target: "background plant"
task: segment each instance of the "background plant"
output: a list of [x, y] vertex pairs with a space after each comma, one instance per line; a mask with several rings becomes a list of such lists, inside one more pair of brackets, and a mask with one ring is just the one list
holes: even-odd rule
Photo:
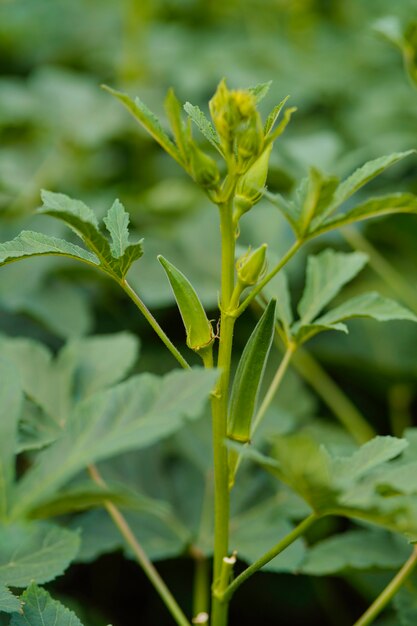
[[[285, 194], [292, 178], [298, 178], [298, 173], [304, 169], [304, 163], [296, 164], [297, 159], [309, 154], [306, 148], [314, 124], [327, 131], [330, 127], [335, 130], [334, 136], [344, 144], [339, 158], [331, 157], [332, 168], [321, 164], [327, 170], [347, 175], [368, 156], [352, 149], [365, 145], [370, 157], [376, 157], [391, 150], [401, 151], [413, 145], [412, 132], [412, 114], [404, 111], [415, 111], [414, 102], [399, 69], [399, 60], [387, 45], [371, 34], [371, 27], [375, 18], [386, 13], [387, 9], [381, 2], [366, 13], [364, 9], [345, 10], [334, 13], [330, 19], [319, 6], [309, 10], [303, 9], [298, 12], [280, 6], [280, 17], [285, 14], [291, 18], [286, 23], [288, 28], [279, 40], [274, 32], [269, 44], [270, 52], [278, 44], [298, 51], [296, 56], [274, 54], [274, 59], [279, 61], [280, 76], [283, 76], [282, 58], [296, 58], [296, 72], [288, 67], [284, 93], [279, 81], [275, 80], [273, 88], [279, 100], [288, 91], [293, 94], [292, 101], [299, 106], [297, 124], [292, 125], [282, 139], [280, 149], [273, 151], [269, 188]], [[143, 155], [144, 146], [139, 144], [134, 127], [125, 125], [124, 118], [121, 113], [118, 129], [113, 136], [127, 136], [126, 128], [131, 129], [130, 151], [122, 152], [120, 139], [116, 140], [109, 154], [113, 165], [111, 170], [104, 168], [102, 163], [93, 171], [87, 165], [85, 155], [89, 152], [105, 154], [95, 148], [70, 150], [64, 168], [56, 171], [53, 185], [41, 180], [33, 182], [33, 200], [30, 195], [22, 199], [28, 208], [37, 202], [37, 190], [42, 183], [80, 197], [96, 206], [110, 206], [113, 197], [119, 194], [132, 213], [132, 218], [141, 235], [145, 233], [147, 243], [145, 256], [137, 265], [141, 280], [134, 285], [139, 286], [146, 302], [153, 305], [159, 299], [159, 306], [169, 304], [170, 290], [168, 281], [164, 283], [159, 272], [157, 281], [151, 279], [160, 271], [157, 264], [152, 261], [145, 268], [145, 264], [160, 251], [171, 261], [188, 273], [192, 270], [189, 276], [197, 287], [204, 302], [214, 309], [216, 304], [217, 278], [215, 245], [217, 237], [214, 214], [206, 210], [202, 196], [189, 195], [188, 205], [202, 208], [178, 218], [181, 211], [179, 204], [184, 205], [185, 190], [189, 193], [192, 188], [185, 180], [181, 181], [181, 202], [170, 208], [164, 205], [164, 213], [161, 212], [163, 197], [172, 197], [172, 184], [165, 193], [162, 185], [159, 195], [143, 196], [140, 213], [136, 209], [137, 201], [132, 192], [148, 187], [161, 178], [159, 169], [161, 152], [156, 149], [149, 152], [146, 161], [149, 170], [138, 172], [142, 180], [137, 180], [138, 166], [124, 168], [123, 177], [119, 175], [117, 191], [113, 192], [107, 183], [108, 200], [104, 199], [104, 192], [100, 192], [102, 198], [92, 199], [97, 190], [103, 188], [96, 175], [103, 176], [107, 170], [117, 174], [116, 161], [113, 156], [122, 156], [121, 164], [133, 162], [136, 153]], [[388, 413], [392, 417], [394, 432], [400, 433], [408, 416], [408, 407], [413, 395], [413, 324], [402, 324], [395, 332], [383, 333], [378, 325], [366, 328], [366, 332], [361, 331], [361, 322], [355, 322], [354, 331], [348, 343], [341, 344], [334, 334], [319, 336], [308, 347], [308, 353], [297, 350], [293, 362], [318, 390], [326, 388], [325, 396], [333, 410], [342, 415], [352, 415], [352, 404], [346, 404], [347, 396], [341, 398], [331, 381], [320, 372], [321, 378], [317, 380], [317, 361], [312, 364], [310, 356], [314, 354], [325, 366], [371, 420], [373, 427], [384, 433], [389, 432]], [[88, 272], [74, 273], [74, 265], [42, 265], [45, 260], [37, 260], [30, 275], [24, 268], [26, 264], [16, 264], [2, 273], [2, 280], [6, 281], [3, 292], [8, 301], [7, 309], [28, 310], [49, 325], [53, 332], [46, 332], [33, 322], [28, 326], [27, 318], [3, 316], [2, 323], [8, 332], [42, 337], [55, 350], [61, 344], [55, 333], [79, 333], [83, 326], [74, 326], [80, 316], [74, 312], [82, 309], [75, 304], [76, 295], [78, 303], [94, 302], [93, 317], [88, 319], [102, 332], [125, 326], [139, 330], [143, 340], [143, 354], [140, 369], [169, 368], [171, 364], [155, 354], [156, 346], [152, 342], [152, 353], [147, 349], [148, 341], [153, 335], [147, 333], [144, 326], [138, 327], [137, 317], [127, 313], [130, 309], [120, 306], [123, 302], [111, 288], [109, 281], [102, 281], [93, 288]], [[370, 223], [367, 229], [367, 235], [381, 250], [384, 245], [385, 258], [392, 261], [391, 268], [395, 267], [400, 270], [403, 281], [390, 280], [395, 292], [400, 284], [404, 288], [404, 276], [413, 272], [413, 218], [405, 217]], [[84, 54], [84, 45], [73, 46], [71, 40], [60, 37], [53, 41], [53, 37], [42, 37], [42, 46], [37, 48], [37, 64], [40, 58], [58, 61], [62, 67], [81, 67], [74, 52], [68, 53], [71, 48], [82, 58], [83, 67], [91, 73], [99, 73], [99, 80], [92, 78], [94, 83], [105, 80], [111, 84], [115, 83], [112, 69], [114, 61], [118, 58], [117, 50], [121, 48], [117, 39], [114, 19], [109, 19], [107, 33], [113, 33], [114, 50], [106, 40], [107, 63], [97, 64], [97, 56]], [[36, 131], [38, 122], [28, 124], [22, 116], [18, 122], [15, 98], [9, 106], [9, 116], [3, 115], [7, 135], [3, 132], [3, 146], [9, 148], [16, 145], [14, 161], [11, 157], [14, 151], [7, 150], [7, 188], [15, 179], [17, 188], [23, 189], [24, 185], [10, 175], [12, 162], [19, 170], [23, 163], [19, 155], [26, 154], [30, 136], [32, 142], [51, 137], [63, 127], [63, 118], [60, 109], [55, 112], [60, 124], [54, 123], [54, 115], [45, 108], [42, 96], [41, 114], [48, 117], [46, 130]], [[241, 240], [247, 245], [259, 246], [266, 240], [269, 244], [269, 255], [271, 264], [271, 249], [283, 251], [289, 241], [287, 232], [277, 216], [275, 209], [259, 204], [254, 211], [241, 221]], [[34, 62], [23, 61], [24, 54], [17, 44], [17, 33], [21, 33], [24, 42], [24, 23], [30, 27], [36, 22], [38, 9], [33, 3], [16, 19], [15, 7], [5, 5], [9, 21], [1, 22], [8, 25], [8, 43], [11, 33], [16, 43], [8, 49], [8, 58], [19, 72], [25, 72]], [[354, 95], [351, 81], [339, 81], [340, 72], [322, 72], [322, 67], [315, 56], [312, 64], [312, 51], [317, 52], [319, 45], [324, 57], [336, 60], [335, 48], [336, 42], [332, 33], [336, 23], [338, 30], [337, 42], [342, 51], [346, 45], [350, 50], [360, 50], [361, 69], [358, 73], [355, 68], [356, 58], [340, 52], [346, 64], [352, 60], [352, 66], [347, 71], [351, 77], [355, 75], [358, 87]], [[413, 162], [411, 158], [405, 160], [380, 181], [373, 191], [378, 193], [405, 189], [412, 184]], [[231, 69], [228, 75], [235, 76], [234, 84], [251, 84], [263, 76], [267, 79], [271, 75], [269, 69], [260, 74], [260, 60], [255, 68], [253, 61], [247, 63], [244, 56], [236, 55], [235, 70]], [[192, 25], [189, 20], [182, 29], [182, 35], [178, 40], [184, 48], [183, 63], [178, 65], [183, 69], [185, 80], [189, 74], [190, 65], [201, 66], [203, 55], [202, 36], [198, 36], [202, 55], [193, 54], [187, 61], [187, 45], [193, 41]], [[289, 415], [294, 415], [295, 410], [288, 399], [294, 392], [294, 377], [284, 378], [280, 403], [275, 412], [279, 411], [280, 423], [283, 429], [290, 429]], [[206, 237], [212, 232], [213, 243], [207, 247], [213, 250], [213, 258], [208, 268], [201, 265], [201, 256], [194, 252], [193, 242], [201, 220]], [[230, 35], [229, 41], [235, 48], [241, 34], [233, 34], [229, 17], [213, 12], [209, 20], [199, 20], [207, 28], [205, 41], [209, 44], [211, 27], [218, 31], [220, 23], [224, 32]], [[167, 32], [164, 20], [172, 9], [165, 5], [148, 22], [148, 33], [157, 47], [161, 34]], [[139, 93], [157, 108], [164, 97], [147, 89], [145, 72], [141, 78], [130, 76], [141, 83], [138, 87], [132, 83], [126, 87], [131, 93]], [[372, 271], [364, 270], [356, 282], [353, 291], [362, 292], [368, 289], [382, 289]], [[304, 262], [301, 255], [299, 264], [293, 263], [291, 267], [291, 283], [296, 302], [302, 286]], [[179, 89], [182, 96], [202, 105], [206, 99], [208, 76], [200, 73], [201, 96], [193, 95], [189, 89]], [[166, 86], [172, 81], [174, 76], [177, 89], [181, 80], [180, 71], [173, 72], [168, 64], [175, 61], [171, 45], [170, 54], [166, 56], [167, 69], [163, 70], [160, 60], [159, 71], [167, 77]], [[305, 420], [308, 414], [313, 414], [312, 395], [304, 391], [303, 400], [296, 412], [296, 420]], [[104, 16], [116, 15], [117, 11], [109, 2], [107, 14], [100, 6], [100, 12], [94, 15], [97, 32], [104, 32], [96, 25], [105, 23]], [[253, 324], [247, 315], [238, 326], [237, 342], [242, 346], [243, 338]], [[326, 85], [326, 91], [329, 101], [324, 112], [317, 104], [323, 102], [322, 93], [315, 90], [312, 85]], [[14, 224], [9, 218], [3, 240], [11, 238], [21, 227], [18, 223]], [[319, 149], [313, 148], [314, 159], [323, 158], [332, 144], [322, 141]], [[30, 92], [39, 90], [39, 82], [18, 79], [16, 85], [28, 86]], [[352, 46], [350, 32], [363, 33], [362, 47]], [[73, 305], [57, 308], [65, 293], [72, 296]], [[173, 228], [175, 223], [176, 243], [172, 244], [167, 240], [167, 227]], [[47, 11], [52, 30], [58, 23], [65, 24], [65, 20], [55, 20], [53, 12]], [[311, 44], [303, 57], [302, 43], [307, 41], [305, 32], [315, 36], [309, 39]], [[262, 38], [268, 24], [273, 24], [271, 18], [273, 7], [268, 8], [268, 23], [262, 22]], [[241, 594], [241, 601], [235, 605], [234, 611], [245, 610], [244, 602], [247, 594]], [[74, 124], [67, 133], [72, 142], [78, 142], [80, 135], [74, 133]], [[177, 7], [175, 15], [178, 25], [186, 14]], [[327, 244], [323, 239], [312, 244], [313, 252]], [[35, 100], [26, 97], [26, 105], [33, 113]], [[367, 587], [363, 579], [359, 585], [357, 576], [355, 580], [363, 594]], [[112, 112], [108, 120], [113, 119], [117, 108], [109, 105], [107, 110]], [[5, 97], [10, 97], [10, 81], [6, 81]], [[405, 295], [404, 302], [411, 306], [403, 288], [401, 294], [394, 294], [401, 298]], [[331, 414], [321, 402], [319, 408], [320, 413]], [[101, 130], [115, 128], [112, 124], [100, 124]], [[375, 67], [381, 67], [381, 60], [385, 60], [383, 72], [375, 72]], [[52, 153], [49, 164], [57, 164], [56, 153]], [[164, 327], [168, 328], [166, 313], [161, 312]], [[319, 76], [311, 74], [311, 65], [319, 69]], [[303, 142], [298, 141], [299, 150], [294, 152], [298, 132]], [[296, 585], [306, 585], [304, 577], [298, 577]], [[254, 23], [253, 16], [259, 20], [259, 10], [249, 18], [249, 23]], [[178, 177], [179, 169], [171, 169], [171, 176]], [[97, 119], [98, 99], [92, 108]], [[288, 158], [287, 146], [291, 144], [292, 159]], [[300, 78], [301, 67], [306, 67], [304, 79]], [[75, 81], [67, 93], [75, 94]], [[38, 217], [39, 226], [25, 224], [25, 228], [41, 228]], [[84, 128], [94, 128], [91, 118]], [[342, 96], [349, 85], [349, 99]], [[45, 220], [41, 230], [52, 227]], [[377, 590], [370, 590], [370, 598], [377, 596]], [[89, 92], [100, 94], [93, 84]], [[77, 167], [70, 167], [71, 159], [76, 159]], [[60, 72], [54, 72], [51, 82], [58, 78]], [[337, 585], [334, 579], [328, 579], [328, 585]], [[323, 53], [330, 44], [332, 54]], [[149, 54], [150, 67], [156, 57]], [[372, 267], [375, 267], [375, 255], [371, 254]], [[177, 337], [173, 326], [169, 336]], [[297, 385], [297, 397], [301, 397], [300, 385]], [[280, 583], [285, 585], [286, 577], [279, 577]], [[24, 171], [22, 181], [30, 181]], [[273, 542], [273, 538], [265, 545], [265, 551]], [[303, 595], [308, 600], [310, 586]], [[336, 239], [332, 239], [332, 243], [344, 246]], [[387, 106], [382, 114], [381, 101]], [[147, 214], [142, 210], [146, 199]], [[250, 67], [247, 78], [243, 78], [243, 71], [247, 72]], [[106, 140], [101, 140], [101, 150], [106, 144]], [[252, 38], [255, 50], [258, 39]], [[198, 8], [195, 6], [194, 16], [198, 17]], [[10, 28], [10, 19], [14, 20], [14, 28]], [[85, 23], [85, 7], [83, 7], [83, 23]], [[102, 102], [110, 102], [103, 94]], [[168, 161], [164, 162], [164, 169], [169, 168]], [[152, 205], [160, 210], [156, 213], [152, 210]], [[40, 297], [32, 297], [36, 289]], [[42, 163], [36, 156], [33, 163]], [[84, 98], [83, 110], [88, 111]], [[175, 222], [172, 218], [172, 208], [175, 212]], [[142, 52], [135, 60], [144, 58]], [[367, 371], [366, 385], [362, 384]], [[62, 93], [63, 85], [61, 80], [59, 89]], [[308, 97], [301, 97], [303, 89]], [[81, 157], [83, 161], [83, 168], [79, 167]], [[57, 230], [53, 233], [59, 237], [61, 233]], [[155, 238], [162, 238], [162, 242], [155, 242]], [[164, 90], [164, 79], [159, 83]], [[377, 97], [383, 90], [384, 98]], [[372, 102], [378, 103], [378, 108], [373, 107]], [[400, 115], [395, 116], [394, 111], [401, 111]], [[34, 170], [29, 163], [28, 172]], [[45, 290], [45, 285], [55, 288]], [[208, 317], [215, 317], [214, 310]], [[364, 66], [370, 68], [368, 72], [364, 71]], [[77, 120], [80, 129], [81, 116]], [[345, 140], [349, 129], [349, 141]], [[131, 48], [134, 57], [137, 51]], [[343, 119], [343, 128], [338, 121]], [[154, 357], [149, 365], [149, 356]], [[42, 20], [44, 30], [47, 23]], [[245, 36], [245, 47], [249, 50]], [[401, 176], [400, 184], [395, 180]], [[133, 273], [129, 280], [134, 282]], [[64, 52], [58, 52], [61, 45]], [[354, 120], [356, 127], [348, 120]], [[71, 114], [68, 119], [76, 119]], [[139, 67], [138, 62], [131, 65]], [[147, 176], [154, 170], [153, 176]], [[407, 294], [413, 291], [411, 286]], [[89, 311], [84, 305], [83, 311]], [[71, 309], [71, 315], [65, 315]], [[234, 21], [238, 14], [233, 14]], [[180, 241], [187, 241], [186, 246]], [[404, 5], [405, 14], [408, 8]], [[76, 16], [74, 9], [71, 15]], [[213, 224], [210, 229], [207, 223]], [[133, 173], [129, 179], [129, 171]], [[368, 193], [372, 196], [372, 188]], [[217, 80], [217, 74], [212, 79]], [[13, 192], [7, 198], [13, 197]], [[157, 34], [159, 28], [159, 40]]]

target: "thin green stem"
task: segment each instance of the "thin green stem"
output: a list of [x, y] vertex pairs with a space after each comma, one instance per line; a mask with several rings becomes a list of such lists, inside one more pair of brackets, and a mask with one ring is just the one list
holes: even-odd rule
[[[215, 510], [214, 531], [214, 544], [213, 589], [220, 577], [223, 558], [228, 556], [229, 524], [230, 508], [228, 482], [228, 458], [227, 449], [224, 443], [227, 435], [227, 417], [232, 348], [235, 318], [227, 314], [234, 288], [235, 237], [233, 228], [232, 211], [232, 204], [231, 200], [226, 204], [220, 206], [220, 223], [222, 246], [221, 293], [220, 301], [221, 307], [219, 350], [217, 365], [221, 373], [212, 395], [213, 450], [214, 466], [214, 506]], [[224, 626], [224, 606], [219, 604], [213, 594], [212, 617], [212, 626]]]
[[346, 240], [354, 249], [363, 251], [369, 256], [369, 264], [372, 268], [404, 303], [417, 313], [417, 295], [414, 288], [405, 281], [401, 273], [396, 270], [372, 245], [356, 228], [350, 227], [346, 227], [340, 230]]
[[286, 350], [279, 366], [276, 371], [275, 375], [253, 420], [252, 437], [262, 420], [272, 401], [275, 396], [287, 370], [296, 347], [294, 344], [289, 344]]
[[240, 305], [235, 312], [236, 317], [240, 316], [266, 285], [288, 262], [300, 248], [303, 242], [297, 239], [294, 243], [271, 271], [257, 284]]
[[210, 600], [210, 565], [208, 559], [202, 554], [195, 557], [193, 600], [193, 623], [204, 624], [208, 622], [208, 616]]
[[[105, 501], [104, 505], [108, 513], [121, 534], [132, 551], [137, 561], [156, 590], [178, 626], [192, 626], [179, 606], [163, 580], [137, 540], [125, 518], [120, 512], [118, 508], [110, 501]], [[95, 466], [90, 465], [88, 470], [92, 480], [105, 489], [106, 484]]]
[[342, 390], [330, 377], [312, 355], [301, 347], [294, 356], [293, 361], [293, 366], [317, 393], [332, 411], [340, 422], [359, 444], [363, 444], [376, 436], [376, 433], [363, 416]]
[[312, 513], [298, 525], [272, 548], [256, 561], [248, 567], [229, 585], [220, 599], [223, 602], [228, 602], [239, 587], [251, 576], [283, 551], [305, 533], [308, 529], [319, 517], [316, 513]]
[[135, 304], [161, 340], [181, 366], [185, 369], [189, 369], [191, 367], [171, 341], [138, 295], [126, 280], [122, 280], [120, 284], [122, 288], [129, 297]]
[[382, 611], [389, 603], [413, 571], [417, 564], [417, 547], [414, 547], [412, 554], [397, 574], [363, 615], [355, 622], [354, 626], [368, 626], [374, 622], [374, 621]]

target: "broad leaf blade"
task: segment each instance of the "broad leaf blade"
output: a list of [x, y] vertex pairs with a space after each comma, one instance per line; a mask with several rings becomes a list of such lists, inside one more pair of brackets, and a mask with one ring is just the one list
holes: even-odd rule
[[12, 613], [21, 611], [21, 603], [19, 599], [6, 587], [0, 584], [0, 612]]
[[7, 516], [10, 503], [11, 491], [15, 476], [15, 457], [17, 445], [17, 441], [18, 421], [21, 415], [22, 403], [22, 392], [20, 383], [18, 373], [11, 363], [4, 359], [0, 359], [0, 396], [1, 400], [0, 407], [0, 520], [4, 520]]
[[315, 324], [328, 325], [333, 325], [346, 320], [354, 318], [370, 318], [379, 321], [402, 320], [407, 320], [417, 322], [417, 316], [406, 308], [389, 298], [384, 297], [375, 292], [369, 292], [352, 298], [315, 320]]
[[26, 258], [30, 257], [51, 255], [64, 256], [75, 259], [96, 267], [99, 267], [99, 260], [96, 255], [89, 252], [78, 246], [64, 240], [31, 231], [22, 231], [17, 237], [10, 241], [0, 244], [0, 266], [8, 264]]
[[0, 528], [0, 585], [5, 585], [13, 587], [25, 587], [33, 581], [41, 584], [52, 580], [61, 574], [68, 566], [75, 557], [79, 548], [79, 533], [48, 524], [31, 522], [33, 523], [5, 525]]
[[370, 181], [391, 166], [415, 152], [414, 149], [399, 153], [394, 153], [390, 155], [384, 156], [368, 162], [361, 167], [357, 169], [354, 173], [341, 183], [335, 193], [334, 200], [328, 210], [323, 214], [326, 216], [330, 215], [334, 210]]
[[22, 614], [14, 614], [9, 626], [83, 626], [80, 621], [73, 612], [57, 601], [53, 600], [45, 590], [37, 587], [33, 582], [28, 589], [22, 594], [21, 598], [23, 605], [23, 609]]
[[216, 149], [219, 153], [223, 155], [223, 152], [221, 148], [219, 139], [216, 130], [208, 119], [198, 106], [194, 105], [187, 101], [184, 105], [184, 109], [190, 118], [200, 131], [203, 135]]
[[183, 165], [183, 159], [178, 149], [163, 129], [158, 118], [142, 101], [139, 97], [132, 99], [126, 94], [113, 89], [103, 84], [104, 89], [119, 100], [133, 116], [169, 155], [181, 165]]
[[17, 487], [14, 515], [18, 516], [42, 503], [73, 476], [90, 464], [128, 450], [143, 448], [173, 433], [189, 418], [196, 418], [200, 413], [218, 374], [213, 370], [195, 369], [191, 371], [175, 371], [162, 378], [147, 374], [137, 376], [104, 392], [91, 396], [77, 406], [67, 423], [67, 430], [61, 438], [38, 456], [37, 464], [27, 472]]
[[119, 200], [117, 198], [103, 220], [111, 236], [112, 242], [111, 247], [111, 251], [114, 257], [118, 259], [123, 255], [129, 243], [129, 231], [128, 227], [130, 219], [128, 214]]
[[317, 236], [325, 232], [364, 220], [386, 216], [401, 213], [417, 213], [417, 197], [410, 193], [398, 193], [380, 197], [372, 198], [358, 205], [352, 209], [344, 213], [329, 218], [323, 222], [319, 219], [317, 228], [313, 222], [311, 232], [311, 236]]
[[367, 256], [358, 252], [345, 254], [328, 249], [317, 255], [308, 257], [306, 283], [303, 295], [298, 306], [298, 311], [300, 315], [300, 325], [309, 324], [316, 316], [337, 294], [343, 286], [358, 274], [367, 262]]
[[310, 575], [321, 576], [330, 575], [351, 570], [395, 569], [401, 567], [410, 555], [411, 549], [406, 540], [392, 533], [378, 530], [352, 530], [323, 540], [316, 544], [308, 550], [306, 558], [301, 568], [303, 573]]

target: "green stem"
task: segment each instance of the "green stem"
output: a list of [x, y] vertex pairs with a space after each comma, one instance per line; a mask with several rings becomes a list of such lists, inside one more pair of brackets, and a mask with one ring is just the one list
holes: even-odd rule
[[293, 359], [293, 364], [295, 368], [317, 393], [332, 411], [340, 422], [360, 445], [375, 437], [376, 433], [363, 416], [335, 382], [330, 377], [310, 353], [300, 347]]
[[372, 268], [404, 303], [417, 313], [417, 295], [414, 289], [404, 279], [401, 273], [396, 270], [372, 245], [358, 230], [352, 227], [346, 227], [340, 230], [346, 240], [354, 249], [363, 251], [369, 256], [369, 264]]
[[[232, 348], [235, 317], [226, 314], [233, 293], [234, 284], [235, 236], [234, 238], [231, 200], [228, 203], [220, 206], [220, 222], [222, 246], [221, 301], [221, 310], [219, 352], [217, 365], [221, 372], [219, 379], [212, 394], [213, 442], [214, 472], [214, 501], [215, 513], [214, 546], [213, 589], [220, 576], [223, 558], [228, 556], [228, 544], [230, 508], [228, 482], [228, 460], [227, 449], [224, 443], [227, 435], [227, 422], [228, 400]], [[224, 607], [219, 605], [213, 594], [213, 605], [212, 626], [224, 626]]]
[[[187, 618], [148, 557], [134, 535], [129, 525], [124, 517], [113, 503], [105, 500], [104, 505], [108, 513], [121, 534], [132, 551], [137, 561], [156, 590], [178, 626], [192, 626]], [[91, 465], [88, 469], [91, 478], [100, 486], [105, 488], [106, 484], [95, 466]]]
[[292, 530], [291, 532], [266, 553], [242, 572], [226, 589], [220, 600], [223, 602], [228, 602], [237, 589], [251, 576], [283, 551], [305, 533], [307, 530], [319, 517], [316, 513], [312, 513]]
[[210, 578], [210, 568], [208, 559], [202, 554], [196, 556], [195, 561], [193, 600], [193, 623], [202, 624], [208, 623], [208, 616], [210, 597], [209, 591], [210, 587], [209, 576]]
[[120, 284], [122, 288], [129, 297], [135, 304], [161, 340], [181, 366], [185, 369], [189, 369], [190, 366], [162, 329], [156, 320], [138, 295], [126, 280], [122, 280]]
[[368, 609], [355, 623], [354, 626], [367, 626], [373, 623], [377, 617], [388, 604], [399, 590], [414, 569], [417, 564], [417, 547], [414, 547], [412, 554], [397, 574]]
[[252, 436], [253, 436], [277, 392], [287, 370], [296, 347], [294, 344], [289, 344], [286, 350], [279, 366], [263, 400], [254, 418], [252, 429]]
[[301, 246], [303, 242], [297, 239], [294, 243], [280, 260], [276, 266], [260, 281], [248, 295], [235, 312], [236, 317], [240, 316], [246, 309], [253, 300], [262, 290], [265, 286], [287, 263], [291, 259]]

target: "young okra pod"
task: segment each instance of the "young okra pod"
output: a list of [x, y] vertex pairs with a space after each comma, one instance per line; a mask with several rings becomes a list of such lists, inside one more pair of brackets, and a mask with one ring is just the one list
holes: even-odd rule
[[188, 347], [197, 352], [200, 352], [210, 347], [214, 340], [214, 335], [211, 323], [208, 319], [200, 300], [194, 289], [189, 281], [182, 272], [160, 255], [158, 259], [165, 271], [172, 289], [186, 330], [186, 342]]
[[248, 443], [250, 439], [252, 418], [255, 410], [257, 398], [265, 367], [273, 339], [275, 318], [276, 300], [271, 300], [251, 335], [242, 354], [236, 373], [231, 393], [228, 422], [228, 437], [241, 443]]

